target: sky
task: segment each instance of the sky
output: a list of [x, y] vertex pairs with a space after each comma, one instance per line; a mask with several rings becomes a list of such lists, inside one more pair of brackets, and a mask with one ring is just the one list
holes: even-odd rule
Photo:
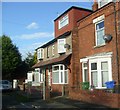
[[[92, 0], [88, 0], [91, 2], [2, 2], [2, 16], [0, 19], [1, 22], [2, 20], [2, 27], [1, 26], [0, 29], [2, 28], [2, 33], [1, 31], [0, 34], [1, 35], [3, 35], [4, 34], [10, 37], [13, 42], [13, 44], [17, 46], [22, 56], [22, 58], [23, 60], [26, 56], [28, 52], [34, 53], [36, 48], [53, 39], [54, 37], [54, 20], [61, 14], [65, 11], [72, 6], [76, 6], [84, 8], [91, 9], [93, 2], [92, 4]], [[1, 4], [0, 2], [0, 6], [1, 8]], [[1, 11], [0, 13], [1, 15]]]

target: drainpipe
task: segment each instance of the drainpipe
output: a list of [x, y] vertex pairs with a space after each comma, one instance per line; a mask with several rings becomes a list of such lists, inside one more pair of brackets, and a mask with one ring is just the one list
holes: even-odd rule
[[46, 74], [45, 69], [44, 67], [43, 74], [43, 100], [46, 100]]
[[116, 62], [118, 75], [118, 84], [120, 84], [119, 77], [119, 60], [118, 56], [119, 58], [118, 53], [118, 37], [116, 36], [118, 36], [117, 32], [117, 28], [116, 15], [116, 2], [114, 2], [114, 23], [115, 31], [115, 35], [116, 41], [115, 39], [116, 51], [116, 59], [117, 61]]

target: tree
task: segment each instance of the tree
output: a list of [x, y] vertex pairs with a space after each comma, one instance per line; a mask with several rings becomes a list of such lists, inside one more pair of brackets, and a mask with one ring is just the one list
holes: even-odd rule
[[18, 68], [20, 68], [22, 62], [21, 55], [17, 47], [15, 47], [17, 46], [13, 44], [11, 39], [9, 39], [11, 38], [5, 35], [1, 36], [3, 37], [0, 37], [1, 40], [2, 38], [2, 75], [3, 79], [11, 79], [15, 78], [16, 75], [19, 74]]
[[35, 51], [34, 56], [32, 53], [28, 52], [27, 55], [26, 59], [24, 60], [25, 62], [28, 66], [28, 70], [31, 70], [31, 68], [37, 61], [37, 55]]

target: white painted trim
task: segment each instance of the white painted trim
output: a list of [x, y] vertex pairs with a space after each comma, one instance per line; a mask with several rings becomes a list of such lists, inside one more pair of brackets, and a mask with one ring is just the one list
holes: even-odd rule
[[[98, 76], [98, 80], [99, 84], [98, 82], [98, 87], [95, 88], [103, 88], [105, 87], [102, 87], [101, 76], [101, 62], [107, 61], [108, 63], [108, 69], [109, 77], [109, 81], [112, 81], [112, 65], [111, 58], [110, 57], [106, 58], [105, 57], [103, 58], [102, 56], [101, 58], [91, 59], [89, 61], [89, 71], [90, 83], [91, 86], [91, 63], [97, 63], [97, 68]], [[98, 67], [99, 67], [99, 68], [98, 69]]]
[[[96, 25], [104, 21], [104, 19], [100, 19], [102, 20], [98, 20], [95, 24], [95, 46], [98, 46], [105, 45], [105, 40], [103, 44], [98, 44], [97, 39], [98, 41], [98, 33], [97, 35], [98, 30], [96, 30]], [[104, 30], [104, 35], [105, 33], [105, 26], [101, 29], [99, 29], [99, 31], [102, 30]], [[104, 40], [104, 39], [103, 38], [103, 40]]]
[[[57, 64], [59, 65], [53, 65], [52, 67], [52, 75], [53, 73], [53, 72], [60, 72], [58, 73], [59, 75], [59, 82], [58, 83], [54, 83], [52, 79], [52, 84], [64, 84], [68, 84], [68, 80], [67, 83], [65, 83], [65, 71], [69, 71], [67, 70], [65, 70], [65, 65], [61, 64]], [[55, 71], [53, 69], [55, 66], [59, 66], [59, 70], [55, 70]], [[63, 82], [61, 82], [61, 73], [62, 71], [63, 78]], [[61, 66], [63, 66], [63, 70], [61, 70]], [[53, 75], [52, 78], [53, 80]], [[67, 73], [67, 75], [68, 75], [68, 74]], [[68, 79], [68, 78], [67, 77], [67, 79]]]
[[80, 62], [87, 62], [88, 60], [88, 58], [84, 58], [80, 59]]
[[93, 18], [93, 23], [96, 23], [104, 19], [105, 17], [106, 16], [102, 15], [98, 17], [94, 19]]
[[60, 45], [60, 41], [63, 41], [63, 44], [64, 44], [66, 44], [66, 39], [64, 38], [60, 39], [59, 38], [57, 42], [58, 44], [58, 53], [65, 53], [66, 52], [66, 48], [64, 48], [64, 45], [63, 46], [63, 50], [61, 50]]

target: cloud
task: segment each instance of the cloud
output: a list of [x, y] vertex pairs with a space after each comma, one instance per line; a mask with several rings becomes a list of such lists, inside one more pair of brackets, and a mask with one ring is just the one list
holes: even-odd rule
[[19, 49], [22, 56], [22, 59], [25, 59], [27, 56], [28, 51], [29, 52], [33, 54], [34, 54], [36, 48], [37, 48], [44, 44], [44, 42], [37, 42], [35, 43], [34, 43], [30, 45], [29, 44], [25, 46], [27, 47], [24, 48], [22, 47]]
[[32, 22], [32, 23], [25, 27], [28, 29], [38, 29], [39, 27], [37, 23], [36, 22]]
[[46, 38], [53, 37], [55, 35], [53, 33], [47, 32], [37, 32], [39, 33], [28, 34], [24, 34], [16, 36], [18, 38], [26, 40], [37, 39], [42, 38]]

